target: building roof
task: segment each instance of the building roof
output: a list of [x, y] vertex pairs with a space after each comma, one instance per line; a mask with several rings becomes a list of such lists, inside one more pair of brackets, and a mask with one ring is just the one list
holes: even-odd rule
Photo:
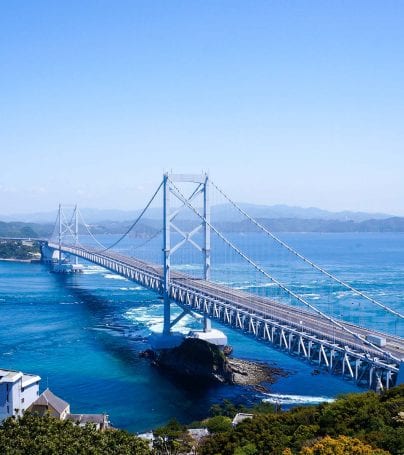
[[22, 382], [22, 387], [27, 387], [33, 384], [38, 383], [41, 379], [41, 377], [37, 375], [23, 373]]
[[239, 424], [241, 422], [246, 419], [251, 419], [255, 416], [253, 414], [243, 413], [237, 413], [232, 422], [232, 425], [235, 426]]
[[23, 373], [19, 371], [14, 370], [10, 370], [0, 369], [0, 383], [13, 383], [22, 378], [22, 387], [26, 387], [41, 380], [41, 378], [37, 375]]
[[91, 423], [98, 424], [103, 424], [107, 422], [109, 417], [105, 414], [67, 414], [66, 419], [72, 420], [81, 424]]
[[20, 372], [12, 370], [0, 370], [0, 383], [13, 383], [22, 378], [23, 374]]
[[54, 408], [57, 412], [61, 413], [66, 410], [67, 407], [69, 407], [69, 403], [68, 403], [55, 395], [47, 388], [38, 398], [32, 405], [47, 406], [49, 405]]

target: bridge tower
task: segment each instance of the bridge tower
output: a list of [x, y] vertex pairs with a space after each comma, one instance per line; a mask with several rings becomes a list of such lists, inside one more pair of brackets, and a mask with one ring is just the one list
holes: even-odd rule
[[[209, 177], [207, 173], [198, 175], [192, 174], [173, 174], [165, 173], [163, 177], [163, 266], [164, 276], [163, 280], [164, 312], [164, 322], [163, 335], [170, 335], [172, 326], [179, 320], [171, 321], [170, 300], [171, 258], [173, 254], [187, 242], [201, 252], [203, 256], [204, 268], [203, 279], [210, 280], [211, 254], [210, 211], [209, 188]], [[193, 229], [189, 232], [185, 232], [173, 222], [181, 209], [173, 209], [171, 203], [172, 197], [176, 198], [185, 206], [202, 193], [203, 197], [203, 220]], [[195, 191], [187, 198], [176, 190], [175, 183], [188, 183], [195, 184]], [[174, 245], [171, 245], [171, 233], [174, 231], [184, 237]], [[203, 234], [203, 246], [201, 246], [191, 238], [201, 230]], [[210, 330], [210, 320], [204, 317], [204, 330]]]
[[[77, 204], [72, 207], [70, 206], [66, 207], [70, 210], [70, 219], [67, 218], [65, 211], [66, 206], [59, 204], [56, 224], [57, 226], [57, 242], [58, 246], [57, 255], [57, 266], [53, 271], [60, 272], [64, 272], [69, 271], [62, 264], [63, 255], [62, 252], [62, 246], [67, 237], [71, 238], [70, 242], [75, 246], [79, 246], [79, 213]], [[78, 267], [78, 257], [75, 255], [74, 262], [74, 266], [70, 271], [76, 270]]]

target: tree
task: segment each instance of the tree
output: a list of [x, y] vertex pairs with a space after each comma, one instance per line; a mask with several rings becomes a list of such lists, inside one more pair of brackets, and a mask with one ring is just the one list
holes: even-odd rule
[[130, 455], [134, 454], [141, 455], [151, 454], [147, 443], [136, 436], [121, 430], [107, 430], [103, 432], [96, 430], [95, 426], [90, 424], [81, 427], [68, 420], [60, 421], [48, 415], [42, 417], [26, 412], [22, 417], [6, 419], [0, 426], [0, 453], [10, 455], [27, 455], [38, 454], [49, 455], [53, 454], [76, 455]]
[[208, 429], [210, 433], [218, 433], [225, 432], [231, 430], [232, 426], [232, 422], [230, 418], [225, 416], [221, 416], [219, 415], [211, 418], [206, 421], [206, 426]]
[[154, 430], [155, 439], [153, 443], [153, 449], [156, 454], [169, 454], [171, 455], [183, 453], [189, 453], [192, 449], [193, 445], [193, 441], [185, 426], [181, 425], [176, 419], [172, 419], [165, 425]]
[[330, 436], [326, 436], [309, 447], [304, 447], [300, 452], [301, 455], [389, 455], [389, 453], [381, 449], [376, 449], [356, 438], [352, 438], [347, 436], [340, 436], [337, 438], [331, 438]]

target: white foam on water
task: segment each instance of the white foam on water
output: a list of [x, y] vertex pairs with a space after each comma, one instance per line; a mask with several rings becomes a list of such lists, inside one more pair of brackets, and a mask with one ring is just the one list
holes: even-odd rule
[[[125, 318], [131, 321], [144, 324], [151, 332], [160, 333], [163, 331], [163, 321], [164, 321], [162, 313], [163, 309], [161, 304], [159, 305], [156, 304], [144, 307], [133, 308], [127, 311], [124, 315]], [[190, 316], [184, 316], [175, 326], [175, 330], [184, 334], [187, 334], [191, 330], [191, 326], [195, 319]], [[174, 318], [181, 313], [173, 312], [172, 317]]]
[[336, 293], [336, 298], [339, 299], [346, 298], [350, 296], [354, 296], [354, 294], [350, 291], [340, 291]]
[[179, 264], [181, 265], [176, 265], [172, 266], [173, 269], [178, 270], [202, 270], [202, 266], [201, 266], [197, 264]]
[[297, 404], [317, 404], [327, 402], [325, 403], [330, 403], [336, 400], [333, 398], [321, 396], [313, 396], [297, 395], [277, 394], [273, 394], [265, 393], [266, 398], [261, 401], [276, 404], [282, 404], [286, 405]]
[[140, 290], [144, 290], [146, 289], [140, 286], [135, 286], [133, 287], [120, 287], [119, 290], [124, 291], [133, 291]]
[[119, 280], [123, 280], [127, 281], [128, 280], [124, 277], [119, 275], [113, 274], [106, 274], [105, 273], [104, 278], [109, 279]]
[[320, 300], [321, 297], [320, 294], [314, 293], [306, 293], [302, 295], [306, 296], [304, 297], [308, 297], [312, 300]]
[[270, 283], [252, 284], [235, 286], [234, 288], [240, 290], [250, 289], [257, 288], [267, 288], [277, 286], [275, 283], [269, 282]]
[[89, 265], [91, 266], [86, 266], [82, 268], [82, 273], [88, 275], [96, 274], [100, 274], [105, 273], [105, 269], [102, 267], [95, 265]]

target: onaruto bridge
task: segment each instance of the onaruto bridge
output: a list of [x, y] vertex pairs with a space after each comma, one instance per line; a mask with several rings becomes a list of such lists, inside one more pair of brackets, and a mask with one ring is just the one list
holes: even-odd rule
[[[165, 174], [161, 183], [149, 201], [126, 232], [108, 246], [100, 242], [91, 230], [91, 226], [85, 223], [77, 206], [71, 209], [70, 217], [66, 215], [64, 207], [60, 206], [52, 238], [42, 242], [42, 255], [45, 260], [53, 261], [57, 270], [64, 270], [70, 257], [81, 258], [111, 271], [159, 294], [163, 298], [164, 326], [162, 336], [169, 340], [175, 326], [185, 315], [203, 315], [206, 331], [213, 319], [269, 345], [314, 364], [318, 370], [325, 370], [368, 388], [383, 389], [404, 382], [404, 340], [397, 329], [402, 327], [403, 315], [398, 307], [390, 306], [363, 292], [359, 286], [353, 286], [345, 279], [341, 279], [310, 260], [270, 231], [267, 226], [249, 215], [242, 206], [234, 202], [206, 174], [196, 175]], [[211, 219], [215, 205], [211, 204], [214, 197], [226, 203], [244, 223], [270, 243], [271, 260], [276, 260], [275, 250], [286, 266], [285, 273], [298, 264], [295, 276], [307, 277], [308, 271], [321, 278], [316, 282], [327, 283], [329, 295], [324, 290], [316, 300], [301, 292], [277, 270], [276, 265], [269, 269], [266, 261], [253, 258], [249, 250], [236, 243], [235, 236], [221, 228], [222, 224]], [[161, 262], [149, 260], [122, 252], [119, 248], [121, 242], [142, 225], [158, 196], [162, 196], [162, 215], [161, 226], [144, 236], [144, 251], [150, 251], [158, 235], [162, 240], [157, 243]], [[223, 279], [224, 273], [231, 274], [235, 257], [256, 275], [268, 283], [266, 294], [251, 292], [232, 286], [231, 279]], [[383, 325], [375, 327], [365, 321], [351, 322], [346, 314], [365, 306], [392, 321], [397, 332], [383, 331]], [[185, 248], [200, 260], [199, 274], [185, 273], [184, 268], [175, 268], [175, 258], [179, 250]], [[222, 279], [215, 278], [212, 244], [213, 235], [216, 242], [221, 242], [233, 260], [219, 266]], [[349, 294], [349, 299], [363, 302], [362, 306], [354, 306], [353, 302], [338, 307], [338, 302], [327, 305], [325, 301], [335, 290]], [[179, 305], [181, 313], [173, 317], [171, 304]], [[84, 227], [86, 236], [80, 235]]]

